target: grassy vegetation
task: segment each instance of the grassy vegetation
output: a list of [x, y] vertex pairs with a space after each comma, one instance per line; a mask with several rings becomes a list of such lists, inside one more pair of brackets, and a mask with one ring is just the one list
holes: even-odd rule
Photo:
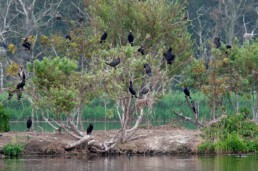
[[6, 155], [12, 157], [18, 157], [22, 155], [24, 150], [24, 144], [20, 142], [14, 137], [11, 142], [11, 143], [4, 145], [3, 150], [4, 155]]
[[1, 103], [0, 105], [0, 132], [6, 132], [10, 130], [10, 126], [9, 122], [10, 116], [8, 112]]
[[243, 114], [235, 115], [228, 116], [217, 123], [206, 128], [202, 130], [202, 136], [205, 140], [198, 148], [199, 153], [235, 153], [258, 152], [258, 125], [257, 125]]

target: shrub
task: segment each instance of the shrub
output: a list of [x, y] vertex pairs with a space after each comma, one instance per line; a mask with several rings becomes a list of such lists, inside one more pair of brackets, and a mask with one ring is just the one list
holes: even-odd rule
[[10, 131], [10, 126], [9, 122], [10, 116], [9, 114], [5, 109], [1, 103], [0, 105], [0, 132], [6, 132]]
[[224, 118], [220, 121], [213, 125], [207, 127], [202, 130], [202, 136], [205, 140], [205, 142], [201, 144], [198, 148], [199, 152], [213, 153], [213, 150], [219, 153], [231, 153], [254, 152], [258, 151], [258, 144], [257, 140], [258, 134], [258, 126], [254, 122], [249, 119], [243, 114], [235, 115], [228, 116]]
[[21, 156], [24, 150], [24, 144], [20, 142], [19, 142], [15, 139], [17, 138], [13, 139], [11, 143], [4, 145], [3, 150], [4, 155], [6, 155], [12, 157], [16, 157]]

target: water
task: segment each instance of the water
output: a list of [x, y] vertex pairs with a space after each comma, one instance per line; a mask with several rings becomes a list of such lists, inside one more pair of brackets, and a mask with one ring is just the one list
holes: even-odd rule
[[224, 155], [226, 156], [153, 156], [155, 157], [149, 156], [132, 156], [130, 161], [127, 156], [111, 157], [99, 157], [91, 159], [83, 158], [78, 158], [74, 157], [70, 158], [57, 158], [49, 157], [18, 159], [0, 159], [0, 170], [3, 171], [64, 171], [72, 170], [77, 171], [257, 171], [258, 165], [258, 155], [250, 155], [242, 157], [234, 156], [230, 156]]
[[[104, 121], [92, 121], [92, 122], [94, 126], [94, 130], [105, 130], [120, 129], [120, 127], [121, 129], [120, 122], [116, 121], [110, 121], [105, 123]], [[21, 132], [26, 131], [26, 121], [12, 121], [11, 123], [10, 121], [11, 127], [11, 131], [16, 131]], [[40, 122], [42, 121], [34, 123], [35, 125], [35, 131], [42, 131], [42, 129], [46, 132], [51, 132], [55, 130], [46, 122]], [[196, 129], [196, 127], [195, 126], [188, 123], [189, 122], [185, 122], [181, 125], [189, 129]], [[154, 126], [158, 126], [166, 124], [169, 124], [166, 122], [160, 121], [156, 121], [151, 124]], [[86, 130], [88, 126], [89, 122], [82, 122], [83, 124], [84, 130]]]

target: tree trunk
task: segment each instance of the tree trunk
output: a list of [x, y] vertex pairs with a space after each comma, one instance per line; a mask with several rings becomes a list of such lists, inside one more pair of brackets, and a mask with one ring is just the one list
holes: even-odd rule
[[82, 118], [83, 106], [82, 98], [79, 105], [79, 108], [77, 118], [77, 125], [79, 130], [83, 130]]
[[3, 65], [1, 61], [0, 66], [0, 91], [3, 91], [3, 81], [4, 77], [3, 72]]
[[32, 123], [33, 123], [32, 126], [32, 130], [35, 130], [35, 123], [34, 114], [35, 110], [33, 106], [32, 107], [31, 115]]
[[256, 103], [255, 112], [253, 120], [256, 122], [258, 121], [258, 91], [256, 91]]

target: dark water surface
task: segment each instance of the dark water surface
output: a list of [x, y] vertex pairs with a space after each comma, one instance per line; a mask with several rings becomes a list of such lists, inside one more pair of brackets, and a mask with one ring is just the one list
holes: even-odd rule
[[75, 171], [258, 171], [258, 155], [249, 155], [241, 157], [224, 155], [225, 156], [132, 156], [130, 160], [127, 156], [107, 157], [99, 157], [91, 159], [83, 158], [75, 158], [77, 157], [67, 158], [64, 157], [60, 158], [49, 158], [43, 157], [39, 158], [13, 159], [0, 159], [0, 170], [3, 171], [66, 171], [70, 170]]

